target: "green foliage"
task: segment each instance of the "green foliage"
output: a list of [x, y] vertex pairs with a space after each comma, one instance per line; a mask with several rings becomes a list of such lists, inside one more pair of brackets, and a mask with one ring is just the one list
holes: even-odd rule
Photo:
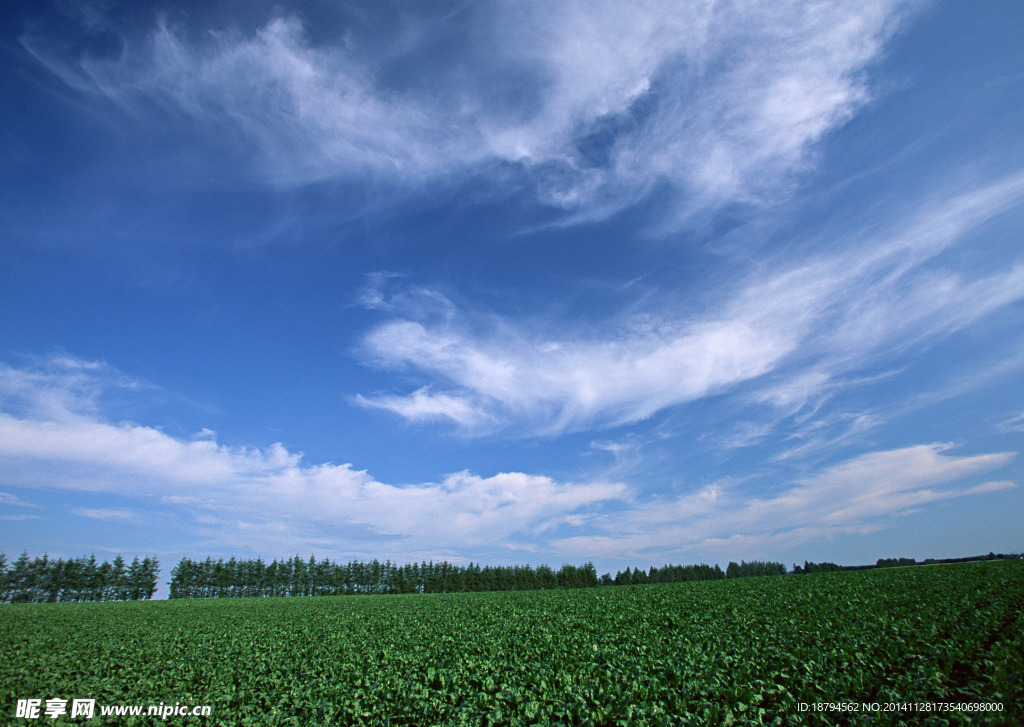
[[776, 575], [786, 575], [786, 569], [784, 564], [776, 562], [752, 561], [751, 562], [741, 561], [741, 563], [730, 562], [726, 570], [725, 574], [727, 578], [750, 577], [754, 577]]
[[876, 563], [876, 568], [901, 567], [912, 566], [917, 564], [916, 560], [912, 558], [898, 557], [900, 558], [890, 558], [878, 559]]
[[137, 555], [127, 568], [122, 557], [118, 554], [112, 563], [97, 564], [95, 556], [64, 560], [60, 558], [53, 560], [47, 554], [30, 560], [27, 552], [23, 552], [16, 561], [8, 566], [6, 556], [0, 552], [0, 603], [29, 603], [136, 600], [150, 599], [156, 590], [160, 562], [154, 557], [147, 557], [140, 561]]
[[642, 572], [635, 568], [631, 572], [628, 568], [617, 573], [613, 580], [609, 574], [607, 583], [602, 576], [602, 585], [637, 585], [647, 583], [674, 583], [705, 580], [716, 580], [725, 578], [725, 573], [718, 565], [710, 566], [705, 564], [695, 565], [672, 565], [668, 564], [658, 568], [652, 566], [647, 573]]
[[297, 556], [267, 565], [262, 559], [240, 560], [236, 558], [198, 561], [184, 558], [171, 570], [169, 598], [277, 597], [295, 596], [471, 592], [596, 587], [600, 583], [594, 565], [589, 562], [582, 566], [564, 564], [557, 572], [545, 565], [534, 568], [528, 565], [505, 566], [455, 565], [447, 562], [395, 565], [390, 560], [365, 562], [354, 560], [347, 563], [333, 562], [326, 558], [318, 561], [312, 555], [307, 562]]
[[[204, 725], [645, 725], [1024, 724], [1024, 687], [1021, 680], [1024, 639], [1024, 562], [1010, 561], [918, 568], [823, 573], [797, 578], [739, 578], [634, 587], [356, 597], [218, 599], [98, 604], [42, 604], [0, 609], [0, 712], [13, 716], [15, 699], [52, 696], [95, 698], [99, 704], [211, 704], [214, 712]], [[1002, 701], [1005, 710], [988, 721], [975, 714], [848, 713], [800, 712], [797, 703], [887, 701]]]
[[795, 565], [792, 573], [797, 574], [808, 574], [828, 572], [847, 570], [844, 567], [831, 562], [813, 563], [815, 562], [805, 561], [803, 566]]

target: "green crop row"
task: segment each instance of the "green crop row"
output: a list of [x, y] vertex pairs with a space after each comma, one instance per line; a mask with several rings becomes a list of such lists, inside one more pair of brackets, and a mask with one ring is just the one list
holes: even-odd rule
[[[161, 724], [285, 725], [645, 725], [1024, 724], [1024, 638], [1024, 562], [1007, 562], [581, 590], [273, 599], [189, 600], [132, 603], [19, 605], [0, 608], [0, 711], [14, 723], [16, 701], [27, 698], [92, 698], [99, 704], [210, 704], [211, 718], [170, 718]], [[815, 712], [814, 703], [1001, 703], [1002, 712]], [[48, 724], [102, 724], [99, 715], [90, 720], [61, 717]], [[119, 718], [118, 724], [152, 724], [152, 718]]]

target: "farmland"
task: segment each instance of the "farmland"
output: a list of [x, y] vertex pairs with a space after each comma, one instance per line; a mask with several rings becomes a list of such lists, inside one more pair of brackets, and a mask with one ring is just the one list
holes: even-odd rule
[[[184, 600], [157, 602], [26, 604], [0, 607], [0, 710], [12, 724], [152, 724], [154, 717], [14, 719], [17, 699], [94, 698], [98, 704], [167, 704], [212, 705], [210, 718], [172, 718], [158, 724], [316, 725], [549, 724], [640, 725], [711, 724], [1024, 724], [1024, 562], [1009, 561], [613, 588], [383, 596]], [[936, 712], [936, 702], [966, 705], [1001, 703], [1002, 712]], [[880, 710], [816, 711], [816, 705], [880, 704]]]

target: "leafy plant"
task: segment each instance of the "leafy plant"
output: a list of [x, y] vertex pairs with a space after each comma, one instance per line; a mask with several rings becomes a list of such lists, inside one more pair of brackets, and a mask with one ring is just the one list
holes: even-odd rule
[[[232, 725], [658, 725], [1023, 724], [1024, 563], [1008, 561], [765, 578], [748, 578], [612, 588], [377, 596], [179, 600], [152, 602], [30, 604], [0, 607], [0, 710], [13, 722], [17, 698], [95, 698], [98, 704], [211, 704], [214, 714], [201, 723]], [[913, 702], [1003, 703], [1002, 713], [831, 712], [800, 711], [799, 704]], [[99, 715], [91, 721], [61, 717], [54, 724], [102, 724]], [[172, 717], [165, 724], [187, 724], [187, 718]]]

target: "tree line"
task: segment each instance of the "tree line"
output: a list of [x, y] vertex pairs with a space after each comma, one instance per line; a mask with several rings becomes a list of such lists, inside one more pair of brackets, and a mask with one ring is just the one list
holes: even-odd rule
[[318, 560], [312, 555], [307, 561], [297, 555], [291, 558], [266, 562], [261, 559], [211, 558], [197, 561], [184, 556], [171, 572], [169, 598], [283, 597], [294, 596], [405, 593], [431, 593], [551, 589], [665, 583], [786, 574], [784, 564], [758, 561], [731, 563], [725, 572], [717, 565], [667, 565], [645, 571], [635, 568], [618, 572], [614, 578], [608, 572], [598, 578], [593, 562], [578, 566], [564, 564], [557, 571], [546, 565], [481, 566], [472, 562], [464, 566], [442, 561], [397, 565], [388, 560], [333, 562], [329, 559]]
[[805, 561], [803, 567], [794, 563], [792, 574], [806, 574], [835, 571], [848, 571], [924, 565], [949, 564], [991, 560], [1020, 560], [1024, 555], [1017, 553], [1006, 554], [990, 552], [986, 555], [981, 555], [951, 558], [927, 558], [920, 562], [913, 558], [901, 557], [879, 558], [874, 565], [864, 565], [844, 566], [829, 562], [816, 563]]
[[94, 555], [65, 560], [61, 558], [51, 559], [46, 554], [30, 559], [25, 551], [10, 565], [5, 554], [0, 553], [0, 603], [26, 603], [149, 600], [156, 591], [159, 572], [159, 563], [156, 557], [146, 557], [141, 560], [136, 556], [128, 565], [120, 554], [110, 562], [97, 563]]
[[724, 579], [726, 574], [719, 565], [712, 566], [702, 564], [698, 565], [666, 565], [660, 568], [652, 566], [646, 571], [635, 568], [617, 572], [614, 578], [607, 574], [601, 578], [602, 585], [635, 585], [655, 583], [668, 583]]
[[306, 561], [297, 555], [289, 559], [266, 562], [261, 559], [214, 559], [195, 560], [185, 557], [172, 569], [168, 598], [271, 597], [397, 593], [427, 593], [596, 587], [599, 583], [594, 565], [590, 562], [582, 566], [564, 565], [556, 571], [547, 565], [481, 566], [472, 562], [465, 566], [433, 561], [398, 565], [386, 560], [334, 562], [326, 558], [318, 561], [313, 555]]
[[803, 566], [795, 564], [791, 573], [798, 574], [808, 574], [846, 570], [850, 568], [838, 565], [832, 562], [828, 562], [814, 563], [809, 561], [805, 561]]
[[785, 575], [787, 570], [784, 564], [778, 562], [756, 561], [741, 561], [740, 563], [730, 562], [726, 570], [726, 578], [733, 578], [764, 576]]
[[[564, 564], [557, 571], [546, 565], [482, 566], [471, 562], [467, 565], [430, 561], [401, 565], [385, 560], [336, 562], [311, 556], [307, 561], [297, 556], [282, 560], [224, 558], [195, 560], [185, 557], [171, 570], [169, 598], [249, 597], [524, 590], [653, 584], [726, 579], [787, 574], [783, 563], [760, 561], [730, 562], [724, 572], [719, 565], [665, 565], [644, 570], [633, 568], [598, 577], [593, 562], [580, 566]], [[110, 562], [98, 563], [94, 555], [65, 560], [43, 556], [30, 559], [26, 551], [11, 565], [0, 552], [0, 603], [149, 600], [156, 592], [160, 566], [156, 557], [134, 558], [129, 565], [119, 554]], [[884, 558], [868, 566], [841, 566], [831, 562], [794, 564], [791, 574], [808, 574], [840, 570], [855, 570], [919, 564], [912, 558]], [[985, 556], [937, 560], [929, 558], [921, 564], [961, 562], [982, 559], [1020, 559], [1020, 554], [989, 554]]]

